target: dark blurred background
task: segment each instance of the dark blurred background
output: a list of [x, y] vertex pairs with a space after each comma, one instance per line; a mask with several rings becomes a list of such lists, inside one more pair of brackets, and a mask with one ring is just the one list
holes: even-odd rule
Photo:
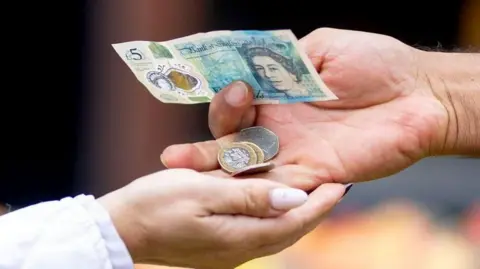
[[[169, 144], [197, 141], [210, 138], [206, 119], [207, 105], [185, 106], [162, 104], [150, 95], [138, 82], [111, 47], [112, 43], [133, 40], [165, 40], [203, 31], [217, 30], [290, 28], [299, 38], [320, 27], [331, 27], [374, 32], [393, 36], [410, 45], [449, 50], [480, 45], [479, 1], [334, 1], [188, 0], [99, 0], [95, 1], [66, 1], [55, 3], [42, 1], [10, 3], [3, 5], [2, 29], [3, 63], [8, 72], [3, 72], [4, 90], [2, 111], [3, 149], [0, 200], [19, 206], [85, 193], [92, 193], [98, 196], [124, 185], [135, 178], [163, 168], [159, 160], [160, 152]], [[454, 157], [428, 159], [388, 179], [354, 186], [351, 192], [339, 207], [338, 212], [367, 209], [397, 198], [411, 202], [438, 218], [455, 220], [471, 211], [480, 200], [480, 160]]]

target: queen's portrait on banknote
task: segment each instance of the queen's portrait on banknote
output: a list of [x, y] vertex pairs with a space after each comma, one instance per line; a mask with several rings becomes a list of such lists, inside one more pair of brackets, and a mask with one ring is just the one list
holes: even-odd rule
[[283, 93], [287, 96], [308, 96], [310, 94], [306, 87], [301, 84], [302, 77], [299, 71], [296, 67], [291, 57], [286, 56], [275, 50], [275, 48], [283, 48], [282, 44], [277, 44], [279, 47], [274, 46], [256, 46], [250, 47], [246, 46], [239, 50], [252, 70], [252, 73], [256, 74], [260, 79], [259, 83], [266, 82], [267, 85], [261, 85], [265, 88], [269, 87], [274, 89], [277, 94]]

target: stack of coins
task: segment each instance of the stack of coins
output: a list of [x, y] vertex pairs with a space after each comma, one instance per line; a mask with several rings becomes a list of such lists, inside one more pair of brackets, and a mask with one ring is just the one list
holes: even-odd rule
[[233, 142], [223, 146], [218, 153], [218, 160], [223, 170], [229, 173], [233, 176], [237, 176], [267, 172], [274, 168], [274, 163], [268, 162], [277, 155], [279, 150], [279, 140], [277, 135], [273, 132], [265, 127], [256, 126], [241, 130]]

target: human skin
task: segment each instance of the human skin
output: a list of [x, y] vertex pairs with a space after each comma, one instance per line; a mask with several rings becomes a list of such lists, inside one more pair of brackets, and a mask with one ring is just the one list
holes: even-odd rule
[[476, 53], [445, 53], [419, 50], [389, 36], [363, 32], [325, 28], [320, 28], [301, 39], [300, 44], [326, 84], [337, 96], [339, 100], [281, 105], [264, 105], [252, 106], [253, 95], [250, 86], [240, 82], [231, 84], [216, 95], [210, 106], [209, 117], [210, 128], [217, 141], [210, 141], [169, 146], [162, 154], [162, 161], [168, 167], [192, 168], [203, 172], [219, 168], [215, 157], [220, 144], [231, 139], [236, 132], [243, 128], [254, 125], [264, 126], [277, 134], [280, 141], [280, 152], [273, 162], [278, 166], [269, 173], [257, 175], [261, 177], [276, 174], [283, 183], [309, 191], [326, 182], [352, 183], [379, 179], [396, 173], [429, 156], [454, 155], [480, 156], [480, 55]]
[[222, 268], [233, 268], [252, 259], [277, 253], [293, 244], [316, 227], [326, 215], [340, 200], [346, 189], [342, 184], [327, 184], [308, 195], [303, 191], [290, 188], [283, 184], [270, 180], [251, 178], [240, 181], [228, 180], [187, 169], [167, 169], [138, 179], [129, 184], [97, 199], [107, 211], [116, 229], [126, 246], [134, 263], [205, 269]]

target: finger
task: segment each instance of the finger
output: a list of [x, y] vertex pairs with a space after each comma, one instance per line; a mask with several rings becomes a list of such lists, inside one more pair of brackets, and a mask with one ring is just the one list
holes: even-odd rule
[[219, 138], [237, 131], [250, 126], [254, 123], [256, 114], [254, 105], [252, 107], [253, 97], [253, 91], [250, 85], [241, 81], [237, 81], [230, 84], [215, 95], [209, 107], [209, 128], [215, 138]]
[[323, 183], [327, 182], [331, 182], [331, 177], [327, 170], [321, 169], [313, 169], [306, 166], [293, 164], [286, 164], [278, 163], [276, 168], [266, 173], [256, 174], [255, 177], [274, 181], [288, 186], [293, 188], [297, 188], [309, 192], [313, 191], [316, 188]]
[[[326, 183], [321, 185], [310, 194], [307, 202], [300, 207], [290, 212], [285, 216], [288, 223], [286, 226], [290, 226], [290, 231], [300, 233], [299, 236], [302, 236], [310, 231], [318, 225], [328, 212], [332, 210], [335, 205], [338, 204], [343, 197], [346, 191], [346, 186], [338, 183]], [[295, 231], [299, 227], [303, 227], [303, 230]]]
[[166, 148], [162, 153], [160, 157], [161, 161], [166, 168], [186, 168], [195, 170], [200, 172], [203, 171], [207, 171], [218, 168], [218, 162], [216, 156], [220, 147], [219, 146], [216, 140], [202, 142], [173, 145]]
[[215, 196], [209, 201], [207, 210], [212, 214], [224, 215], [223, 214], [248, 216], [253, 217], [273, 217], [278, 216], [286, 212], [303, 204], [307, 200], [308, 196], [304, 191], [288, 187], [288, 186], [270, 181], [259, 179], [249, 179], [248, 180], [234, 181], [227, 180], [225, 181], [216, 181], [221, 182], [211, 189]]
[[[312, 191], [322, 184], [332, 182], [331, 176], [327, 169], [314, 169], [301, 165], [290, 164], [284, 165], [281, 163], [276, 163], [277, 166], [272, 170], [264, 173], [260, 173], [253, 175], [255, 178], [265, 179], [279, 183], [294, 188], [300, 189], [305, 191], [308, 193]], [[222, 178], [226, 178], [238, 180], [243, 180], [248, 179], [253, 176], [249, 175], [240, 177], [232, 177], [227, 173], [221, 170], [204, 172], [209, 175]]]
[[300, 47], [302, 47], [318, 72], [319, 72], [324, 61], [328, 51], [327, 51], [330, 46], [329, 42], [332, 42], [332, 35], [338, 34], [338, 30], [331, 28], [320, 28], [313, 31], [304, 37], [299, 40]]
[[[239, 230], [244, 231], [246, 241], [251, 238], [251, 243], [260, 242], [265, 246], [264, 252], [268, 253], [274, 253], [293, 244], [316, 227], [327, 214], [341, 199], [346, 187], [341, 184], [330, 183], [326, 183], [317, 188], [312, 194], [310, 194], [307, 201], [301, 205], [281, 215], [274, 218], [265, 218], [261, 219], [247, 218], [241, 218], [243, 227], [238, 227]], [[245, 230], [245, 227], [252, 227], [251, 229]]]
[[217, 157], [221, 145], [231, 142], [234, 138], [234, 134], [220, 138], [222, 139], [193, 143], [172, 145], [166, 148], [162, 153], [160, 157], [161, 161], [166, 168], [186, 168], [195, 170], [201, 172], [214, 170], [220, 167]]
[[[332, 42], [339, 42], [336, 40], [342, 40], [342, 36], [346, 34], [351, 35], [352, 31], [325, 27], [326, 28], [319, 28], [315, 30], [299, 40], [300, 46], [303, 50], [329, 89], [341, 99], [339, 100], [333, 100], [316, 102], [312, 102], [311, 105], [317, 106], [323, 108], [345, 108], [345, 102], [341, 97], [341, 92], [338, 93], [333, 83], [337, 80], [338, 72], [324, 72], [328, 67], [328, 62], [339, 56], [338, 51], [334, 52], [329, 49], [333, 47], [338, 48], [345, 46], [345, 43], [340, 42], [335, 44]], [[357, 102], [355, 102], [355, 107], [357, 107]]]

